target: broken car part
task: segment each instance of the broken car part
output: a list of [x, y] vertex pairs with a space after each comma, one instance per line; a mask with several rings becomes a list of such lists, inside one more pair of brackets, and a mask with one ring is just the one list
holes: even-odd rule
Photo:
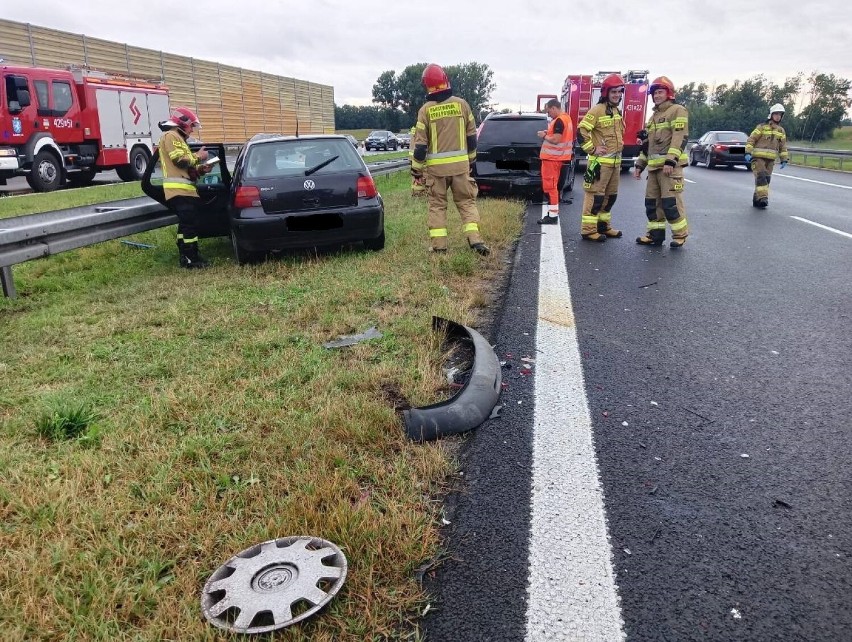
[[474, 352], [474, 360], [469, 379], [462, 389], [450, 399], [434, 404], [404, 411], [403, 415], [407, 436], [414, 441], [430, 441], [446, 435], [461, 433], [475, 428], [487, 420], [498, 399], [502, 384], [501, 368], [494, 350], [481, 334], [471, 328], [440, 317], [433, 317], [433, 330], [446, 332], [448, 338], [465, 339], [472, 341]]
[[291, 536], [267, 541], [249, 548], [237, 554], [216, 570], [205, 584], [201, 599], [204, 616], [216, 627], [238, 633], [250, 634], [269, 632], [291, 625], [315, 614], [332, 599], [344, 583], [347, 572], [347, 561], [341, 550], [331, 542], [318, 538], [306, 536]]

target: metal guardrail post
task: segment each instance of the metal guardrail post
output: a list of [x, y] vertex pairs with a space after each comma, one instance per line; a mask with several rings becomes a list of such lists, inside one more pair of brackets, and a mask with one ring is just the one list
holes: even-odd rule
[[2, 282], [2, 288], [5, 297], [14, 299], [16, 297], [16, 293], [11, 266], [7, 266], [0, 268], [0, 282]]

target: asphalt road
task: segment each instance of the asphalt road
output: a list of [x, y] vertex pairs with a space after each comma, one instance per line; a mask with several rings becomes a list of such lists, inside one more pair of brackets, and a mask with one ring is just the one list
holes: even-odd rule
[[[538, 229], [539, 205], [529, 208], [501, 313], [490, 337], [505, 365], [502, 416], [478, 428], [463, 446], [463, 474], [447, 508], [447, 551], [426, 584], [434, 596], [426, 620], [427, 640], [447, 642], [571, 638], [570, 631], [543, 638], [526, 634], [534, 386], [567, 386], [566, 382], [522, 374], [523, 357], [535, 358], [540, 233], [561, 233], [592, 430], [624, 630], [627, 640], [844, 640], [852, 629], [852, 430], [852, 219], [850, 175], [792, 167], [774, 173], [768, 210], [751, 208], [752, 177], [745, 169], [687, 169], [686, 202], [691, 234], [684, 249], [639, 247], [633, 240], [644, 231], [643, 184], [625, 173], [612, 221], [625, 237], [598, 245], [579, 241], [580, 191], [571, 205], [563, 205], [561, 228]], [[840, 234], [793, 217], [838, 230]]]

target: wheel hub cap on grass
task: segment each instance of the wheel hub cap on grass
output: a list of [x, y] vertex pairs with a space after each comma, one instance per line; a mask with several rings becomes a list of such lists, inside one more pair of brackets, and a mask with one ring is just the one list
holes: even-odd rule
[[205, 616], [214, 626], [238, 633], [264, 633], [282, 628], [302, 620], [316, 613], [332, 599], [344, 583], [348, 568], [345, 556], [337, 546], [323, 539], [303, 536], [294, 536], [267, 541], [238, 553], [215, 571], [205, 584], [202, 595], [202, 609]]

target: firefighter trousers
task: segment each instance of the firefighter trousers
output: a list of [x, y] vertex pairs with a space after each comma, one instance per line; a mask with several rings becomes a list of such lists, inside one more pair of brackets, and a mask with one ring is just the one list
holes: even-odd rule
[[763, 200], [768, 201], [769, 193], [769, 186], [771, 181], [771, 177], [775, 160], [760, 158], [753, 158], [751, 168], [754, 176], [755, 184], [755, 188], [753, 196], [753, 203]]
[[688, 226], [683, 199], [684, 180], [682, 167], [675, 167], [671, 175], [666, 176], [661, 168], [648, 172], [645, 199], [646, 216], [648, 220], [647, 227], [647, 237], [657, 244], [661, 244], [665, 239], [667, 221], [671, 229], [673, 239], [683, 241], [688, 235]]
[[616, 232], [611, 226], [611, 210], [617, 198], [620, 178], [620, 162], [614, 165], [600, 165], [600, 175], [591, 183], [584, 182], [583, 186], [584, 192], [584, 198], [581, 219], [581, 234], [585, 236], [598, 233], [605, 234], [610, 231]]
[[459, 212], [463, 225], [463, 230], [470, 245], [482, 242], [479, 226], [480, 219], [475, 199], [478, 193], [477, 185], [468, 172], [449, 176], [434, 176], [430, 173], [426, 173], [426, 186], [428, 201], [428, 225], [431, 244], [433, 249], [440, 250], [446, 250], [448, 246], [447, 228], [448, 191], [452, 191], [452, 198]]
[[198, 243], [200, 209], [201, 199], [196, 197], [180, 196], [175, 196], [167, 201], [168, 207], [174, 211], [178, 218], [177, 237], [177, 245], [182, 249], [183, 247]]

